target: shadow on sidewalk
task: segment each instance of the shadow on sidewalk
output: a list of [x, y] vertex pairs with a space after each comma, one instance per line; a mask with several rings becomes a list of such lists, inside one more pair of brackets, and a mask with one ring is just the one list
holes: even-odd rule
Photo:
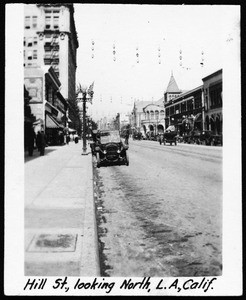
[[[26, 153], [25, 151], [24, 161], [25, 163], [30, 161], [34, 159], [44, 157], [42, 156], [40, 156], [40, 154], [38, 150], [36, 148], [33, 152], [33, 156], [29, 156], [27, 151]], [[50, 152], [56, 151], [56, 149], [51, 149], [47, 148], [46, 147], [44, 156], [48, 155], [49, 155]]]

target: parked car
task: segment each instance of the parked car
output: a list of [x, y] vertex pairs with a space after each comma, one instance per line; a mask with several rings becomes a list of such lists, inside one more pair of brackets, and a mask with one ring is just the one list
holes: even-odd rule
[[184, 142], [189, 143], [189, 144], [192, 143], [210, 145], [214, 145], [214, 146], [218, 145], [222, 145], [222, 135], [218, 135], [209, 130], [197, 131], [199, 130], [193, 130], [188, 134], [184, 136]]
[[124, 143], [120, 136], [120, 132], [118, 131], [114, 131], [106, 130], [100, 132], [100, 139], [98, 143], [96, 144], [94, 149], [97, 162], [97, 167], [99, 168], [102, 166], [120, 165], [124, 165], [128, 166], [129, 164], [129, 160], [127, 151], [129, 147], [128, 145]]

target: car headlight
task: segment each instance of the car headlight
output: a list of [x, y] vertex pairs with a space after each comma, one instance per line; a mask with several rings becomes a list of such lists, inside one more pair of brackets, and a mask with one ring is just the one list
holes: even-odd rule
[[117, 152], [118, 153], [122, 152], [118, 149]]
[[103, 153], [106, 154], [107, 152], [108, 151], [104, 150]]

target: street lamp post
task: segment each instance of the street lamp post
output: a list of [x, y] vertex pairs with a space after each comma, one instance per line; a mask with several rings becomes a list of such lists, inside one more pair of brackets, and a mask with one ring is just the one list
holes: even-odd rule
[[[84, 85], [79, 87], [78, 95], [77, 99], [78, 101], [83, 103], [83, 133], [82, 137], [83, 141], [82, 155], [88, 155], [87, 149], [86, 136], [86, 102], [89, 101], [90, 103], [92, 102], [93, 92], [92, 90], [87, 90], [87, 86]], [[79, 96], [80, 94], [80, 98]]]
[[87, 154], [86, 139], [86, 93], [87, 92], [83, 93], [83, 99], [82, 97], [83, 105], [83, 148], [82, 155], [86, 155]]

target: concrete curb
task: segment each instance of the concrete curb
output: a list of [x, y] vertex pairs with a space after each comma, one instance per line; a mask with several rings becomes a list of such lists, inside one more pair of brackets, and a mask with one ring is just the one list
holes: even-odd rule
[[85, 198], [84, 223], [83, 231], [82, 248], [81, 262], [80, 269], [80, 276], [92, 276], [96, 277], [100, 276], [99, 258], [99, 254], [97, 234], [96, 214], [94, 201], [93, 190], [93, 173], [92, 158], [88, 166], [88, 170], [87, 175], [88, 173], [87, 185]]

